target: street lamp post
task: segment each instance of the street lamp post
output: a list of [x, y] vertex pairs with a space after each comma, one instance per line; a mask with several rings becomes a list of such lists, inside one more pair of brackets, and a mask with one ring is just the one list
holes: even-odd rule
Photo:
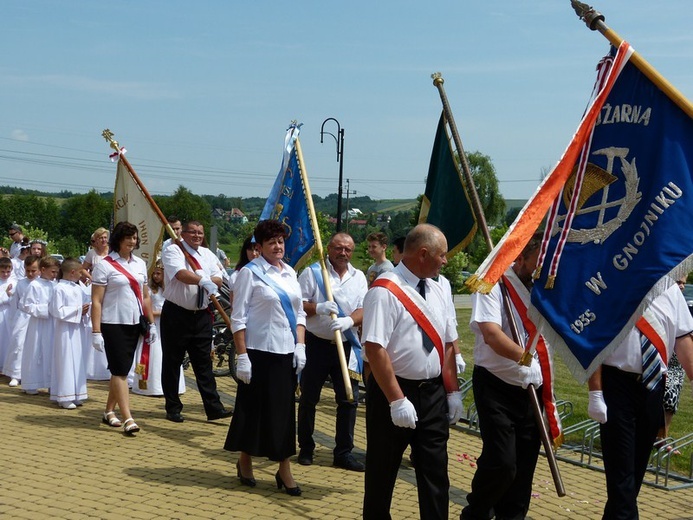
[[[343, 168], [344, 130], [335, 118], [330, 117], [324, 120], [322, 124], [320, 133], [321, 137], [321, 145], [323, 142], [324, 133], [331, 136], [335, 139], [337, 148], [337, 160], [339, 164], [339, 174], [338, 195], [337, 206], [336, 229], [337, 233], [341, 231], [342, 198], [343, 190], [342, 191]], [[337, 126], [337, 136], [329, 132], [324, 132], [324, 126], [329, 121], [334, 121]]]

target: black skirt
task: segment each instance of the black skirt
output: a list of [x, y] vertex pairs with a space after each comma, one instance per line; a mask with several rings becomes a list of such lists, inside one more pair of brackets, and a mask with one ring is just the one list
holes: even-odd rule
[[139, 325], [107, 324], [102, 322], [101, 330], [104, 340], [105, 351], [108, 363], [108, 368], [112, 375], [119, 376], [127, 376], [132, 367], [135, 353], [140, 337], [140, 333], [141, 329]]
[[278, 354], [249, 349], [248, 353], [252, 366], [252, 375], [250, 385], [239, 381], [233, 416], [224, 447], [227, 451], [241, 451], [253, 456], [266, 457], [273, 461], [281, 461], [296, 454], [296, 436], [295, 401], [296, 375], [293, 366], [293, 354]]

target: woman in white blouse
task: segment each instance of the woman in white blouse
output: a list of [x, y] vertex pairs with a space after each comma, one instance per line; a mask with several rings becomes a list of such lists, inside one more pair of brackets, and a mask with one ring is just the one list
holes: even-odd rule
[[266, 220], [258, 223], [254, 235], [261, 255], [239, 270], [234, 286], [234, 304], [231, 318], [235, 344], [238, 355], [237, 372], [239, 381], [234, 413], [224, 448], [230, 451], [241, 451], [237, 466], [237, 474], [242, 484], [253, 487], [257, 484], [253, 476], [252, 457], [257, 455], [280, 463], [275, 477], [277, 489], [285, 488], [287, 495], [298, 496], [302, 492], [292, 476], [289, 457], [296, 453], [295, 439], [296, 431], [294, 394], [297, 376], [305, 364], [305, 313], [303, 309], [301, 290], [293, 267], [283, 262], [286, 228], [277, 220]]
[[[102, 422], [114, 427], [123, 426], [124, 433], [131, 434], [141, 430], [132, 417], [129, 404], [129, 395], [127, 376], [133, 363], [135, 351], [141, 335], [147, 330], [150, 342], [156, 340], [156, 331], [152, 314], [149, 291], [147, 285], [147, 271], [145, 262], [133, 254], [133, 250], [139, 248], [139, 241], [137, 227], [129, 222], [119, 222], [114, 228], [109, 241], [110, 254], [95, 265], [92, 275], [92, 346], [98, 350], [105, 350], [111, 375], [108, 398]], [[115, 410], [116, 405], [120, 410], [123, 421], [118, 420]]]

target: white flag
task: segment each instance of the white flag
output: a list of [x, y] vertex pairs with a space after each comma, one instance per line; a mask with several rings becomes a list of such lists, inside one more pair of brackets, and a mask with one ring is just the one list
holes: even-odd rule
[[140, 244], [139, 248], [133, 252], [146, 262], [148, 272], [150, 276], [161, 249], [164, 231], [164, 226], [157, 214], [152, 208], [148, 200], [139, 188], [128, 169], [122, 161], [118, 159], [116, 180], [114, 192], [114, 223], [127, 221], [137, 226]]

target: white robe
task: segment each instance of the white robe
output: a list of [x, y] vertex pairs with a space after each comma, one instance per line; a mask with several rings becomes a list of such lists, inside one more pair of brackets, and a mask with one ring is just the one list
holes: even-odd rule
[[29, 285], [27, 292], [20, 302], [20, 309], [30, 315], [22, 357], [21, 373], [22, 377], [22, 389], [34, 391], [43, 388], [48, 388], [51, 382], [52, 350], [53, 322], [49, 315], [48, 308], [55, 283], [39, 277]]
[[[88, 380], [109, 380], [111, 375], [108, 369], [108, 364], [105, 352], [95, 350], [92, 345], [91, 307], [88, 312], [82, 316], [82, 342], [83, 356], [86, 374]], [[83, 303], [91, 303], [91, 287], [81, 283], [79, 284], [83, 294]]]
[[53, 364], [51, 374], [50, 399], [59, 403], [87, 400], [87, 382], [84, 361], [83, 362], [82, 335], [81, 330], [83, 297], [81, 288], [77, 283], [62, 279], [56, 286], [48, 308], [50, 314], [54, 321], [53, 342]]
[[9, 338], [8, 348], [4, 360], [2, 372], [7, 376], [14, 379], [21, 380], [21, 370], [22, 354], [30, 315], [20, 309], [19, 305], [22, 297], [26, 294], [29, 284], [33, 281], [23, 277], [17, 284], [16, 289], [10, 300], [8, 315], [8, 321], [12, 328]]
[[10, 307], [10, 300], [17, 284], [17, 279], [12, 276], [6, 280], [0, 280], [0, 360], [4, 360], [7, 354], [9, 347], [11, 332], [11, 322], [8, 318]]
[[[160, 325], [160, 316], [156, 316], [155, 321], [158, 336], [157, 341], [150, 345], [148, 369], [147, 389], [139, 389], [141, 376], [136, 373], [132, 388], [132, 392], [140, 395], [159, 396], [163, 396], [163, 391], [161, 383], [162, 357], [162, 353]], [[163, 291], [160, 289], [157, 293], [151, 292], [151, 302], [153, 311], [160, 312], [164, 302]], [[186, 389], [183, 371], [181, 366], [179, 384], [179, 394], [184, 393]], [[135, 364], [139, 363], [142, 352], [143, 343], [141, 340], [135, 354]]]

